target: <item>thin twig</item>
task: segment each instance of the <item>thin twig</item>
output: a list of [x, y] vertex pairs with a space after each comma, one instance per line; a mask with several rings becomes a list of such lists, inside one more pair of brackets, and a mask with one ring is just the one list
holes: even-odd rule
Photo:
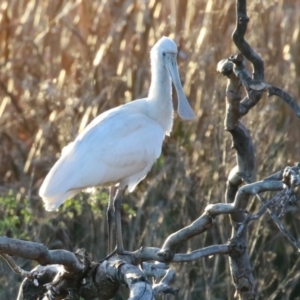
[[0, 254], [7, 263], [11, 268], [14, 272], [22, 276], [23, 277], [32, 278], [31, 273], [27, 271], [26, 271], [19, 267], [9, 255], [2, 253], [0, 253]]

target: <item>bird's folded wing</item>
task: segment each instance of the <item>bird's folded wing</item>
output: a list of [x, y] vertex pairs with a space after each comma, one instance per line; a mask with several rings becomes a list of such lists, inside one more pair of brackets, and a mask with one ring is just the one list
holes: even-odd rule
[[[118, 182], [126, 177], [138, 174], [136, 180], [140, 180], [144, 177], [160, 154], [164, 135], [162, 128], [153, 120], [141, 113], [121, 114], [117, 112], [96, 119], [80, 134], [74, 142], [70, 144], [63, 150], [62, 155], [48, 174], [42, 187], [43, 193], [49, 197], [69, 192], [71, 190], [78, 190], [93, 186], [109, 185]], [[139, 173], [147, 171], [144, 175]]]

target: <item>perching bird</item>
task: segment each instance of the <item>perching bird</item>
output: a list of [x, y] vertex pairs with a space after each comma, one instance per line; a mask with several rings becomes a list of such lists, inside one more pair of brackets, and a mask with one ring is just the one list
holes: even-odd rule
[[64, 148], [61, 156], [47, 175], [40, 189], [39, 194], [43, 199], [47, 211], [55, 210], [66, 200], [74, 196], [82, 190], [91, 187], [111, 186], [110, 201], [108, 209], [109, 235], [111, 241], [111, 220], [115, 219], [116, 224], [117, 244], [116, 252], [120, 253], [124, 252], [122, 237], [121, 218], [121, 212], [122, 198], [125, 190], [132, 192], [136, 186], [147, 174], [156, 160], [161, 154], [162, 145], [165, 135], [170, 135], [173, 123], [172, 87], [171, 79], [176, 89], [178, 101], [178, 115], [185, 120], [190, 120], [194, 118], [194, 113], [184, 94], [178, 73], [177, 62], [177, 46], [170, 38], [162, 37], [153, 47], [150, 52], [152, 77], [148, 97], [131, 102], [109, 110], [99, 115], [79, 134], [75, 140]]

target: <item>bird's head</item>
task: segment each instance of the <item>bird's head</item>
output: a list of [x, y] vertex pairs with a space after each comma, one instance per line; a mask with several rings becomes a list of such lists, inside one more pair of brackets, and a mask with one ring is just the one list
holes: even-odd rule
[[152, 48], [151, 51], [151, 55], [155, 55], [158, 59], [162, 59], [165, 53], [170, 53], [176, 55], [177, 55], [178, 51], [177, 45], [176, 44], [173, 40], [167, 37], [164, 36], [158, 40]]
[[195, 115], [184, 94], [181, 82], [179, 76], [178, 68], [177, 63], [177, 56], [178, 50], [177, 46], [173, 40], [169, 38], [164, 36], [152, 47], [151, 52], [151, 58], [155, 60], [158, 64], [162, 63], [165, 66], [169, 73], [176, 90], [177, 95], [178, 99], [178, 115], [184, 120], [189, 120], [194, 119]]

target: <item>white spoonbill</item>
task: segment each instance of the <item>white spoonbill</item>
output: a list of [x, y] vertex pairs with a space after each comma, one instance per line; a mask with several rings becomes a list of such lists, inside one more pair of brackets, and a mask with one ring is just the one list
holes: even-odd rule
[[[72, 197], [84, 189], [92, 187], [110, 186], [110, 201], [107, 214], [110, 228], [112, 218], [115, 218], [116, 225], [117, 243], [116, 252], [120, 253], [124, 252], [122, 237], [121, 214], [122, 197], [127, 187], [130, 193], [147, 174], [156, 160], [161, 154], [162, 145], [165, 135], [169, 135], [172, 129], [173, 119], [172, 90], [171, 79], [176, 89], [178, 101], [178, 115], [185, 120], [190, 120], [194, 118], [194, 113], [184, 94], [178, 73], [177, 62], [177, 46], [170, 38], [162, 37], [153, 47], [150, 52], [152, 77], [148, 97], [131, 102], [109, 110], [99, 115], [79, 134], [75, 140], [64, 148], [61, 156], [47, 175], [40, 189], [39, 194], [43, 199], [47, 211], [55, 210], [66, 200]], [[109, 228], [110, 242], [112, 233]]]

